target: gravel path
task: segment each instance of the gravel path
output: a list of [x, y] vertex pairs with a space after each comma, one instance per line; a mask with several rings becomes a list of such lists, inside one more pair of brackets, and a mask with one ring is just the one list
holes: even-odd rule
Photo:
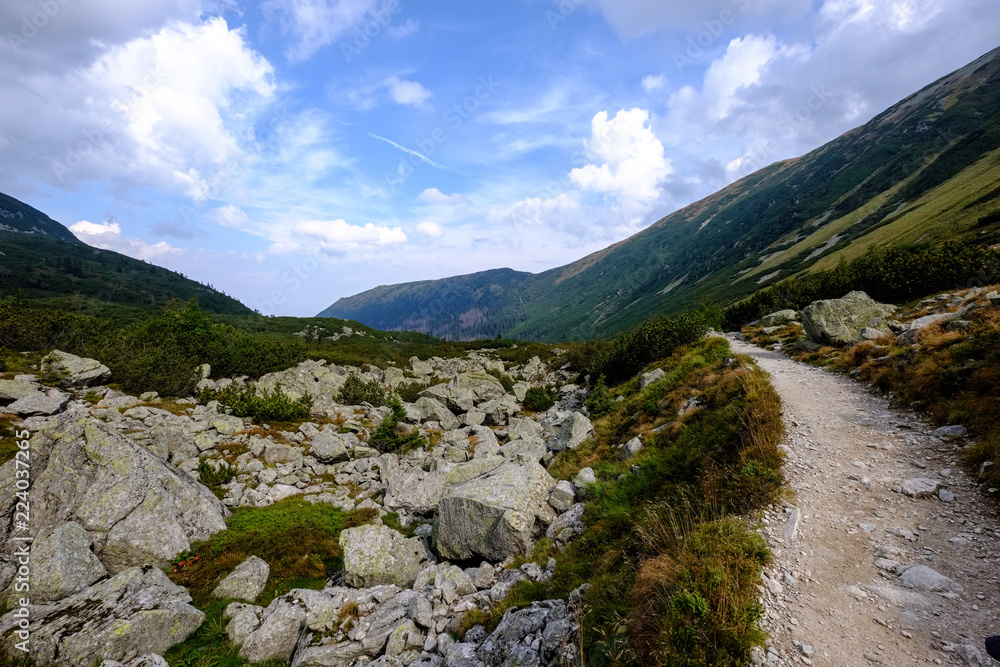
[[787, 482], [794, 493], [783, 506], [767, 512], [763, 530], [776, 557], [760, 587], [767, 612], [765, 626], [771, 637], [767, 653], [756, 656], [759, 664], [841, 666], [932, 664], [957, 665], [1000, 665], [984, 654], [982, 638], [1000, 632], [1000, 533], [993, 509], [958, 463], [956, 454], [962, 445], [932, 435], [933, 429], [913, 414], [889, 408], [887, 401], [849, 379], [792, 361], [778, 352], [765, 350], [731, 339], [734, 351], [752, 356], [769, 374], [783, 401]]

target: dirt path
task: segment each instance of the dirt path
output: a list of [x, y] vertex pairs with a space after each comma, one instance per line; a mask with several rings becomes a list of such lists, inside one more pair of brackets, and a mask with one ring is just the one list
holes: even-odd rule
[[[787, 479], [795, 494], [784, 507], [767, 513], [764, 531], [775, 556], [762, 587], [771, 642], [766, 655], [759, 656], [761, 664], [840, 666], [931, 664], [958, 665], [996, 665], [981, 648], [984, 636], [1000, 633], [1000, 528], [990, 507], [957, 462], [956, 454], [961, 445], [931, 435], [932, 429], [912, 414], [890, 409], [886, 400], [845, 378], [795, 362], [780, 354], [731, 339], [733, 350], [753, 356], [769, 374], [783, 402], [786, 427]], [[904, 494], [916, 477], [934, 481], [944, 491], [923, 498]], [[900, 576], [896, 566], [912, 566]]]

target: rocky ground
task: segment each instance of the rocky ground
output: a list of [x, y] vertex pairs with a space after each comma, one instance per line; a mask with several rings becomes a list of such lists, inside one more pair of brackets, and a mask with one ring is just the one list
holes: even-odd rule
[[[0, 380], [0, 402], [22, 419], [17, 426], [30, 432], [31, 522], [24, 528], [13, 521], [19, 464], [12, 460], [0, 468], [0, 515], [5, 548], [0, 563], [0, 589], [13, 601], [19, 539], [32, 537], [32, 647], [39, 664], [92, 666], [96, 657], [114, 659], [132, 667], [161, 664], [157, 656], [192, 633], [204, 618], [185, 589], [172, 583], [160, 570], [178, 553], [224, 529], [230, 507], [263, 507], [294, 495], [349, 511], [368, 508], [378, 517], [392, 511], [415, 535], [409, 538], [377, 521], [340, 533], [346, 571], [323, 590], [294, 590], [263, 607], [252, 604], [268, 580], [268, 564], [250, 557], [219, 585], [216, 596], [236, 600], [226, 610], [228, 636], [251, 662], [279, 659], [297, 667], [356, 665], [497, 665], [514, 655], [525, 665], [560, 664], [574, 654], [574, 601], [549, 601], [508, 615], [492, 635], [473, 627], [460, 644], [451, 639], [464, 613], [491, 609], [521, 579], [545, 580], [552, 572], [531, 562], [518, 569], [505, 568], [542, 535], [562, 544], [583, 530], [574, 484], [554, 480], [544, 468], [557, 452], [580, 445], [593, 429], [582, 408], [583, 393], [566, 371], [552, 371], [536, 358], [516, 368], [476, 351], [461, 359], [412, 360], [408, 369], [351, 369], [313, 361], [259, 379], [258, 387], [314, 396], [313, 418], [290, 433], [230, 415], [216, 402], [198, 406], [192, 398], [166, 404], [153, 394], [130, 396], [103, 386], [109, 371], [98, 363], [58, 352], [42, 362], [42, 370], [60, 386], [42, 385], [35, 374]], [[339, 405], [335, 397], [350, 373], [389, 387], [408, 381], [427, 385], [399, 428], [425, 437], [432, 445], [403, 455], [379, 453], [366, 442], [389, 408]], [[543, 414], [525, 413], [520, 403], [531, 386], [560, 387], [556, 405]], [[236, 468], [219, 499], [197, 479], [203, 466]], [[19, 619], [11, 612], [0, 619], [0, 633], [10, 645]], [[509, 374], [515, 381], [510, 392], [488, 370]], [[221, 388], [238, 380], [202, 381], [201, 388]]]
[[783, 506], [767, 513], [763, 529], [775, 556], [760, 588], [767, 612], [765, 627], [771, 635], [767, 651], [756, 655], [757, 664], [841, 666], [927, 664], [986, 665], [992, 662], [982, 649], [984, 637], [1000, 632], [1000, 532], [991, 505], [958, 463], [957, 456], [965, 443], [961, 428], [935, 430], [910, 413], [889, 409], [887, 401], [846, 378], [792, 361], [779, 352], [754, 347], [733, 338], [733, 350], [755, 357], [781, 395], [788, 434], [785, 442], [787, 482], [792, 493]]

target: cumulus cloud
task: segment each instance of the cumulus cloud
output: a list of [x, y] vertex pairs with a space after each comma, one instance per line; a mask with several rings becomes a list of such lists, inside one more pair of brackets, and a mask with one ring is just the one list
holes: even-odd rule
[[666, 77], [663, 73], [659, 75], [648, 75], [642, 79], [642, 85], [646, 92], [651, 92], [663, 88], [666, 83]]
[[329, 221], [307, 221], [296, 224], [292, 232], [297, 236], [304, 237], [319, 243], [324, 252], [336, 254], [361, 247], [375, 248], [403, 244], [407, 242], [407, 237], [400, 227], [375, 226], [372, 222], [363, 226], [351, 225], [342, 219]]
[[456, 194], [450, 195], [446, 195], [437, 188], [428, 188], [423, 191], [417, 196], [417, 200], [423, 203], [432, 205], [453, 207], [468, 206], [470, 202], [469, 198], [463, 195]]
[[426, 89], [423, 85], [418, 82], [405, 80], [400, 79], [398, 76], [392, 76], [384, 80], [383, 85], [388, 88], [390, 96], [396, 104], [413, 106], [419, 108], [425, 108], [429, 99], [432, 97], [432, 93]]
[[278, 22], [284, 34], [292, 38], [294, 42], [284, 53], [291, 62], [300, 62], [308, 59], [322, 48], [341, 39], [350, 33], [372, 13], [381, 7], [378, 0], [267, 0], [262, 7], [266, 15]]
[[271, 65], [247, 45], [244, 29], [230, 29], [223, 18], [213, 18], [198, 24], [174, 23], [150, 35], [110, 47], [91, 65], [57, 72], [37, 73], [0, 65], [0, 86], [8, 97], [0, 108], [0, 127], [8, 128], [18, 140], [5, 154], [5, 160], [20, 160], [24, 167], [18, 175], [29, 183], [45, 182], [56, 187], [74, 187], [85, 181], [107, 182], [118, 178], [202, 200], [219, 189], [218, 180], [233, 171], [232, 164], [244, 156], [237, 139], [244, 132], [247, 121], [275, 90]]
[[656, 199], [660, 195], [659, 183], [673, 171], [670, 162], [665, 158], [663, 145], [648, 126], [649, 114], [645, 109], [620, 110], [611, 120], [605, 110], [599, 113], [592, 119], [591, 136], [585, 143], [589, 156], [602, 162], [571, 170], [570, 179], [582, 189], [599, 192], [616, 198], [645, 202]]
[[445, 230], [439, 225], [431, 221], [424, 221], [417, 225], [417, 232], [421, 235], [428, 238], [436, 238], [442, 236]]
[[249, 217], [240, 207], [233, 204], [226, 205], [215, 209], [210, 214], [212, 219], [221, 226], [227, 229], [239, 229], [245, 227], [249, 221]]
[[93, 223], [89, 221], [82, 220], [68, 227], [80, 241], [97, 248], [118, 252], [136, 259], [147, 260], [162, 259], [164, 256], [178, 254], [182, 251], [162, 241], [154, 244], [148, 244], [137, 238], [131, 238], [123, 236], [119, 224], [113, 220], [102, 223]]

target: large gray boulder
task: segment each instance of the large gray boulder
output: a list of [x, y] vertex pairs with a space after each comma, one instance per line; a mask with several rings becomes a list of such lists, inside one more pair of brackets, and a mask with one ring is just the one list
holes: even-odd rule
[[321, 463], [330, 464], [346, 461], [350, 459], [349, 449], [359, 442], [354, 434], [342, 434], [327, 432], [321, 432], [314, 437], [310, 443], [310, 454]]
[[418, 468], [400, 467], [385, 475], [386, 479], [386, 492], [383, 504], [386, 508], [392, 511], [402, 510], [412, 514], [429, 514], [435, 510], [445, 492], [446, 474], [438, 472], [428, 472]]
[[895, 311], [897, 307], [876, 302], [863, 292], [854, 290], [840, 299], [822, 300], [814, 302], [802, 310], [802, 323], [809, 339], [815, 343], [839, 346], [848, 345], [855, 341], [864, 328], [881, 328]]
[[380, 525], [367, 525], [342, 531], [339, 540], [342, 551], [345, 571], [345, 581], [348, 585], [361, 588], [390, 584], [405, 588], [412, 586], [428, 557], [420, 538], [407, 538], [391, 528]]
[[216, 597], [226, 599], [242, 600], [248, 602], [253, 602], [265, 588], [270, 572], [269, 565], [262, 559], [253, 555], [246, 559], [221, 581], [211, 593]]
[[38, 416], [49, 416], [62, 412], [72, 398], [69, 394], [53, 388], [45, 392], [37, 391], [33, 394], [17, 400], [4, 407], [5, 412], [16, 414], [23, 417]]
[[261, 615], [261, 623], [246, 639], [240, 649], [239, 656], [252, 663], [263, 662], [269, 660], [290, 661], [300, 637], [307, 614], [307, 610], [292, 600], [290, 594], [274, 600]]
[[[91, 550], [93, 540], [84, 528], [75, 522], [68, 522], [36, 541], [31, 548], [30, 598], [33, 604], [38, 604], [60, 600], [81, 591], [107, 575], [107, 571]], [[20, 594], [13, 591], [10, 597], [15, 598]]]
[[[64, 523], [72, 521], [81, 525], [94, 540], [94, 553], [112, 575], [134, 565], [166, 566], [176, 554], [189, 548], [192, 541], [205, 540], [225, 528], [228, 511], [207, 488], [101, 421], [67, 415], [45, 427], [32, 438], [31, 475], [34, 481], [32, 489], [32, 519], [28, 536], [37, 538], [49, 534]], [[8, 542], [15, 499], [15, 461], [0, 466], [0, 543], [5, 544], [6, 559], [12, 559], [13, 542]]]
[[[172, 583], [160, 569], [149, 567], [134, 567], [123, 571], [114, 577], [90, 587], [58, 602], [30, 606], [30, 656], [39, 666], [90, 667], [102, 659], [126, 661], [138, 655], [163, 653], [172, 646], [182, 642], [201, 625], [205, 617], [202, 612], [190, 605], [191, 598], [185, 589]], [[19, 620], [16, 609], [0, 618], [0, 636], [9, 653], [18, 639], [16, 631]]]
[[564, 421], [557, 432], [548, 439], [547, 443], [548, 449], [554, 452], [558, 452], [570, 449], [574, 449], [584, 442], [594, 434], [594, 428], [590, 420], [580, 412], [574, 412], [569, 418]]
[[39, 386], [26, 382], [12, 380], [0, 379], [0, 403], [5, 405], [17, 400], [30, 397], [39, 393]]
[[62, 386], [76, 389], [103, 383], [112, 377], [110, 369], [94, 359], [84, 358], [61, 351], [55, 350], [41, 360], [40, 368], [42, 373]]
[[418, 396], [434, 399], [442, 403], [456, 413], [464, 413], [482, 403], [503, 397], [506, 392], [502, 384], [494, 377], [485, 373], [470, 372], [456, 374], [449, 382], [432, 386], [420, 392]]
[[278, 387], [294, 400], [308, 394], [314, 399], [313, 410], [330, 410], [338, 405], [336, 397], [350, 373], [347, 369], [332, 365], [327, 365], [325, 361], [307, 360], [290, 369], [265, 375], [255, 382], [256, 386], [260, 389], [272, 391]]
[[413, 405], [412, 411], [416, 421], [438, 421], [442, 429], [446, 431], [459, 428], [459, 422], [455, 415], [439, 400], [426, 396], [421, 396]]
[[547, 515], [546, 505], [549, 494], [557, 482], [536, 462], [529, 462], [522, 465], [504, 463], [488, 474], [449, 488], [439, 504], [435, 527], [435, 543], [440, 556], [455, 560], [464, 560], [477, 555], [494, 562], [503, 560], [509, 556], [522, 554], [527, 550], [537, 517]]

